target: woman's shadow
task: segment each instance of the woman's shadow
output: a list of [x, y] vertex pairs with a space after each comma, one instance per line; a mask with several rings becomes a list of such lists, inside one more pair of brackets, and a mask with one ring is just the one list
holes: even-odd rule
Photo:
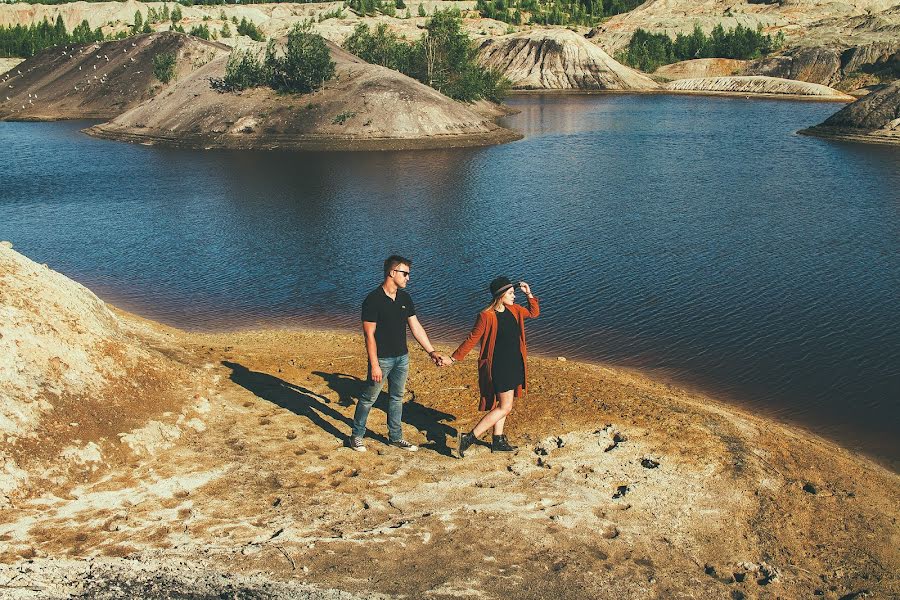
[[[415, 391], [406, 388], [413, 398], [403, 404], [403, 421], [424, 432], [428, 443], [422, 445], [443, 455], [452, 456], [451, 450], [446, 443], [447, 437], [456, 438], [456, 429], [447, 425], [446, 421], [456, 421], [453, 415], [426, 406], [417, 402]], [[311, 374], [321, 377], [339, 397], [339, 405], [344, 406], [352, 406], [368, 386], [366, 381], [344, 373], [331, 373], [315, 371]], [[382, 391], [373, 407], [377, 408], [386, 414], [388, 394]]]
[[[222, 360], [222, 364], [232, 370], [230, 378], [234, 383], [243, 387], [258, 397], [306, 418], [340, 441], [346, 443], [352, 420], [330, 406], [330, 400], [304, 387], [292, 384], [272, 375], [251, 370], [237, 363]], [[342, 432], [333, 424], [327, 420], [325, 416], [346, 425], [346, 432]], [[382, 436], [371, 433], [372, 437], [386, 444], [388, 440]]]

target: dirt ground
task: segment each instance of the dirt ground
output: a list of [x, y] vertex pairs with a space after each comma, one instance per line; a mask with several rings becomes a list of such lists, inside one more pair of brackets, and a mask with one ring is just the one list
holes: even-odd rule
[[[184, 333], [127, 315], [119, 315], [130, 335], [180, 368], [180, 376], [160, 379], [157, 372], [135, 386], [150, 391], [124, 414], [133, 430], [123, 433], [113, 417], [80, 438], [82, 454], [70, 455], [67, 474], [35, 485], [0, 513], [0, 597], [165, 597], [177, 590], [186, 597], [309, 598], [392, 597], [421, 598], [895, 598], [900, 592], [900, 530], [897, 523], [900, 478], [821, 439], [725, 408], [709, 400], [622, 370], [547, 358], [530, 358], [530, 392], [509, 417], [508, 433], [518, 452], [493, 455], [485, 443], [458, 460], [450, 454], [457, 429], [467, 430], [478, 419], [474, 360], [439, 370], [420, 352], [413, 352], [403, 431], [421, 450], [412, 454], [386, 445], [385, 413], [377, 408], [371, 412], [367, 454], [344, 447], [365, 366], [362, 344], [355, 334], [320, 331], [260, 331], [210, 335]], [[52, 430], [54, 421], [89, 422], [93, 417], [70, 405], [65, 414], [45, 419], [43, 432]], [[49, 434], [40, 436], [41, 453], [50, 458], [60, 452]], [[166, 389], [150, 390], [145, 383], [168, 380]], [[98, 449], [92, 460], [88, 437]]]

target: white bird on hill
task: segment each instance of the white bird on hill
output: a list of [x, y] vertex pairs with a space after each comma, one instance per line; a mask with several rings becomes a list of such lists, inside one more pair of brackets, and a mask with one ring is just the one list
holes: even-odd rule
[[132, 47], [136, 47], [136, 43], [132, 42]]
[[96, 65], [93, 65], [93, 69], [96, 70], [97, 66], [96, 68]]
[[80, 64], [79, 66], [79, 71], [83, 70], [82, 69], [82, 67]]

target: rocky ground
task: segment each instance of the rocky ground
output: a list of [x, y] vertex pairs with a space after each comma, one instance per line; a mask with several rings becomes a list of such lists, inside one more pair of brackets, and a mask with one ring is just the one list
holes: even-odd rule
[[109, 309], [86, 289], [0, 246], [0, 312], [3, 349], [0, 376], [4, 511], [0, 512], [0, 593], [12, 598], [119, 597], [163, 598], [177, 591], [185, 597], [312, 598], [388, 597], [645, 598], [891, 598], [900, 594], [900, 501], [900, 477], [813, 435], [763, 420], [634, 372], [549, 358], [530, 358], [530, 393], [509, 418], [509, 435], [521, 447], [513, 454], [493, 454], [482, 444], [461, 460], [452, 457], [454, 435], [478, 420], [474, 360], [441, 370], [414, 351], [404, 413], [404, 432], [421, 450], [412, 454], [386, 445], [385, 413], [372, 411], [367, 454], [344, 447], [366, 362], [357, 334], [323, 331], [259, 331], [217, 334], [186, 333]]
[[817, 126], [803, 130], [799, 133], [840, 140], [893, 145], [900, 145], [900, 80], [868, 95], [845, 107]]

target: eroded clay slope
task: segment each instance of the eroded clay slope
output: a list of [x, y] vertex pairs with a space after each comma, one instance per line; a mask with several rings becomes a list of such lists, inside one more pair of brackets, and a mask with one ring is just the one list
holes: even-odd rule
[[711, 77], [691, 79], [680, 79], [666, 84], [663, 88], [673, 91], [739, 94], [805, 96], [813, 98], [852, 102], [853, 98], [837, 90], [822, 85], [792, 80], [760, 76], [731, 76], [729, 77]]
[[616, 61], [600, 48], [582, 36], [567, 29], [539, 29], [488, 39], [483, 42], [480, 49], [480, 61], [484, 66], [498, 70], [512, 82], [514, 89], [579, 90], [655, 90], [659, 86], [647, 76]]

